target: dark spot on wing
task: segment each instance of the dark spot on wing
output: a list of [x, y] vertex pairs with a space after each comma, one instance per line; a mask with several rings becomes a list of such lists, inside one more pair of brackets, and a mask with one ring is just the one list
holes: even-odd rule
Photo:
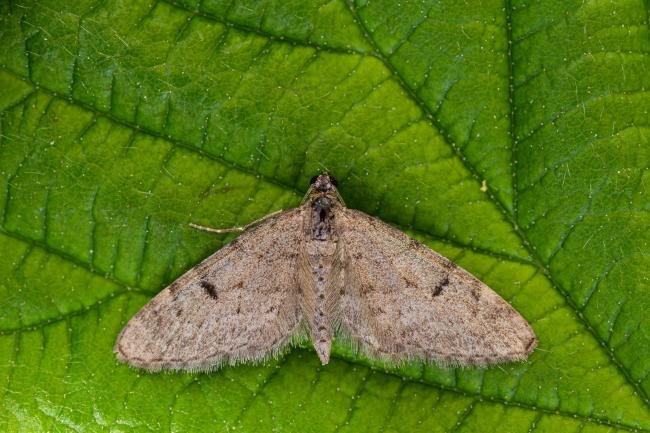
[[206, 294], [212, 298], [212, 299], [217, 300], [218, 296], [216, 288], [213, 284], [206, 280], [201, 280], [200, 283], [199, 283], [204, 290]]
[[182, 314], [183, 310], [181, 309], [177, 309], [175, 313], [176, 317], [180, 317]]
[[446, 288], [449, 284], [449, 280], [448, 276], [445, 276], [440, 283], [438, 283], [435, 287], [433, 291], [433, 296], [437, 296], [441, 294], [444, 288]]

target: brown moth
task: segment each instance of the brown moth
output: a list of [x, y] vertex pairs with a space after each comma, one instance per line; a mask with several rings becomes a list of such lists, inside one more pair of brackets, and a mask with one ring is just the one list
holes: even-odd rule
[[252, 224], [243, 234], [190, 270], [146, 304], [127, 324], [117, 339], [115, 352], [119, 361], [150, 370], [209, 370], [224, 364], [261, 360], [279, 353], [298, 337], [308, 333], [322, 364], [328, 364], [333, 336], [344, 339], [367, 356], [395, 362], [416, 359], [446, 365], [483, 366], [488, 364], [525, 359], [538, 344], [534, 332], [522, 316], [491, 289], [460, 267], [394, 228], [362, 212], [346, 208], [337, 191], [335, 179], [326, 172], [313, 178], [308, 192], [300, 207], [274, 214]]

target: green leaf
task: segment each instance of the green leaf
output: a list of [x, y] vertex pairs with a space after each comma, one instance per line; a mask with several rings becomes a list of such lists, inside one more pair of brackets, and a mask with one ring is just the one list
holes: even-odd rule
[[[230, 431], [474, 431], [551, 432], [650, 431], [650, 308], [649, 285], [650, 45], [647, 2], [509, 1], [400, 3], [370, 0], [355, 3], [302, 1], [154, 2], [26, 0], [0, 3], [0, 394], [0, 431]], [[332, 363], [322, 368], [312, 350], [295, 348], [287, 357], [264, 364], [225, 368], [209, 374], [145, 374], [116, 363], [111, 349], [121, 327], [150, 297], [232, 237], [207, 234], [188, 228], [189, 221], [219, 227], [237, 225], [300, 202], [309, 178], [326, 166], [339, 180], [346, 203], [404, 229], [474, 273], [514, 305], [533, 326], [541, 342], [528, 362], [483, 369], [442, 369], [432, 365], [377, 365], [338, 346]]]

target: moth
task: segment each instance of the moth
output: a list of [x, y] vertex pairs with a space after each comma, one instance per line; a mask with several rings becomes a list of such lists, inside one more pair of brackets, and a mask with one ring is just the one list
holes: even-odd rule
[[153, 371], [162, 369], [204, 371], [226, 364], [261, 360], [279, 354], [307, 333], [322, 364], [329, 362], [333, 338], [342, 339], [367, 356], [393, 362], [419, 360], [445, 365], [478, 366], [525, 359], [537, 345], [537, 338], [526, 320], [501, 297], [465, 270], [393, 227], [360, 211], [347, 208], [337, 190], [336, 179], [326, 172], [314, 177], [300, 207], [270, 215], [246, 229], [243, 234], [190, 270], [152, 299], [129, 321], [118, 337], [114, 350], [119, 361]]

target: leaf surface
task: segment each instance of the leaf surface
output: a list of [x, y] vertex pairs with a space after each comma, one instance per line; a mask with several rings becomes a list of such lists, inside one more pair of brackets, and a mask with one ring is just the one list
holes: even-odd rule
[[[257, 431], [650, 431], [650, 305], [648, 277], [648, 209], [650, 42], [645, 2], [482, 2], [468, 7], [449, 1], [406, 4], [397, 11], [394, 2], [156, 2], [85, 1], [67, 4], [52, 0], [0, 4], [0, 394], [1, 431], [96, 430]], [[145, 374], [116, 363], [111, 348], [122, 326], [153, 294], [233, 237], [208, 235], [188, 228], [189, 221], [219, 227], [244, 224], [274, 210], [298, 205], [310, 177], [326, 167], [338, 178], [345, 202], [403, 229], [475, 274], [514, 305], [534, 327], [541, 343], [528, 362], [483, 369], [442, 369], [432, 365], [377, 365], [338, 346], [331, 365], [320, 367], [312, 351], [297, 348], [284, 358], [263, 365], [226, 368], [210, 374]]]

